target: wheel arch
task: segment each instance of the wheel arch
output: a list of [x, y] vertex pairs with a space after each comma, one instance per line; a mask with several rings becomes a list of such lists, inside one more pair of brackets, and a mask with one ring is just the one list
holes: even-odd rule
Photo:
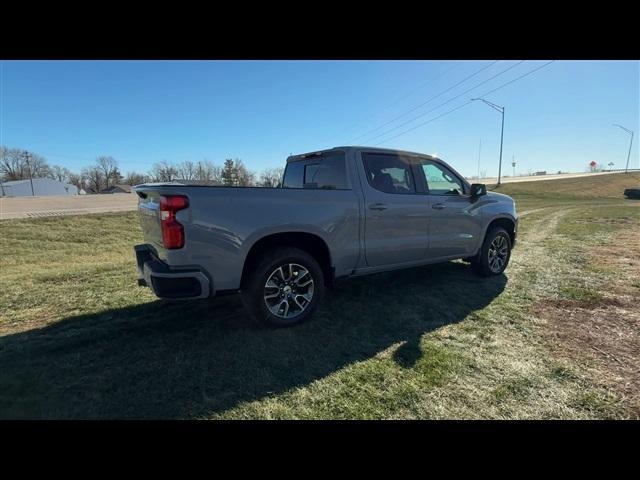
[[487, 233], [494, 227], [501, 227], [505, 229], [509, 235], [512, 246], [515, 242], [516, 234], [516, 221], [512, 217], [504, 215], [506, 216], [495, 217], [486, 227], [482, 236], [482, 242], [486, 237]]
[[323, 273], [325, 285], [332, 286], [334, 279], [334, 270], [332, 264], [331, 253], [327, 243], [320, 235], [306, 231], [291, 230], [293, 231], [285, 231], [269, 233], [262, 236], [254, 241], [244, 257], [244, 259], [240, 285], [244, 285], [252, 269], [256, 264], [261, 256], [268, 251], [276, 248], [287, 247], [294, 247], [304, 251], [310, 255], [317, 261], [321, 268]]

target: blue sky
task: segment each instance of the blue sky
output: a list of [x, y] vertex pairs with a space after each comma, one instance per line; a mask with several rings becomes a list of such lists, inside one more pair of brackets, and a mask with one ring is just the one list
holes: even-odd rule
[[[76, 172], [102, 154], [117, 158], [122, 172], [148, 170], [156, 161], [210, 160], [221, 165], [225, 158], [241, 158], [252, 171], [283, 165], [287, 155], [347, 144], [375, 144], [448, 111], [546, 63], [542, 61], [498, 61], [472, 61], [3, 61], [1, 65], [0, 145], [23, 148], [43, 155], [53, 164], [61, 164]], [[619, 123], [636, 132], [630, 165], [639, 169], [640, 63], [636, 61], [557, 61], [485, 97], [506, 107], [503, 162], [503, 173], [512, 174], [511, 157], [515, 155], [517, 173], [541, 170], [583, 171], [590, 160], [624, 168], [630, 136], [611, 124]], [[467, 176], [478, 172], [478, 145], [482, 140], [481, 167], [489, 177], [497, 174], [501, 115], [480, 102], [475, 102], [378, 146], [437, 154]], [[361, 136], [433, 97], [426, 105], [366, 136]], [[380, 137], [371, 138], [424, 113], [419, 119]], [[493, 79], [465, 94], [467, 90], [496, 75]], [[479, 71], [475, 76], [451, 89], [457, 83]]]

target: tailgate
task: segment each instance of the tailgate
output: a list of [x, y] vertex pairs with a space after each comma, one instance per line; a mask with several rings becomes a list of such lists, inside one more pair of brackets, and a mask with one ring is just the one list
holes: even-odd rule
[[149, 243], [158, 249], [163, 249], [162, 233], [160, 219], [160, 196], [158, 192], [153, 190], [137, 190], [139, 198], [138, 209], [140, 220], [145, 242]]

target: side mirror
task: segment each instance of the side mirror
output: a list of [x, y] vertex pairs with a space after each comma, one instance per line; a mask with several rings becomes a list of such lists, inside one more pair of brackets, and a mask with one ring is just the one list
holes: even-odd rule
[[471, 186], [470, 193], [471, 197], [478, 197], [484, 195], [487, 193], [485, 184], [472, 184]]

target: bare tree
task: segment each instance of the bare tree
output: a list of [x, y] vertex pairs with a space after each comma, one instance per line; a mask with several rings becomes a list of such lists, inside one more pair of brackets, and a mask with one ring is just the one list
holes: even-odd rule
[[33, 178], [44, 177], [54, 178], [50, 167], [45, 158], [37, 154], [28, 152], [29, 158], [28, 164], [24, 154], [26, 152], [21, 149], [2, 147], [0, 149], [0, 175], [4, 181], [20, 180], [29, 178], [29, 170]]
[[260, 174], [260, 179], [258, 185], [265, 187], [277, 187], [281, 183], [284, 172], [284, 168], [279, 167], [277, 168], [271, 168], [263, 170]]
[[125, 184], [133, 186], [134, 185], [138, 185], [146, 182], [145, 176], [134, 171], [129, 171], [131, 172], [127, 172], [127, 174], [123, 180]]
[[176, 167], [177, 177], [183, 180], [192, 180], [196, 179], [197, 175], [197, 166], [191, 161], [188, 160], [183, 162]]
[[240, 159], [226, 159], [223, 167], [217, 166], [207, 159], [195, 163], [191, 161], [186, 161], [176, 165], [164, 160], [155, 164], [149, 172], [148, 176], [152, 181], [167, 182], [178, 179], [185, 180], [197, 180], [208, 183], [215, 184], [222, 184], [232, 186], [249, 186], [255, 184], [255, 174], [247, 169]]
[[213, 183], [222, 184], [222, 167], [220, 166], [212, 165], [211, 170], [210, 177], [208, 181], [212, 181]]
[[112, 171], [111, 179], [113, 186], [122, 182], [124, 178], [121, 173], [118, 167], [114, 167], [116, 168]]
[[33, 178], [53, 178], [51, 168], [48, 164], [46, 159], [40, 155], [31, 153], [29, 153], [29, 157], [28, 166], [25, 158], [25, 174], [24, 178], [28, 178], [29, 173], [29, 169], [31, 169], [31, 174]]
[[206, 159], [198, 162], [195, 168], [196, 172], [196, 178], [201, 181], [209, 183], [223, 184], [222, 173], [222, 167], [216, 166], [210, 161]]
[[235, 174], [236, 182], [235, 184], [241, 187], [249, 187], [255, 183], [255, 174], [247, 169], [239, 158], [236, 158], [233, 162], [233, 167]]
[[85, 178], [88, 185], [90, 187], [98, 194], [102, 190], [102, 186], [104, 182], [104, 174], [102, 169], [99, 166], [95, 165], [83, 169], [81, 174]]
[[21, 150], [13, 148], [8, 148], [0, 145], [0, 175], [4, 181], [22, 180], [26, 173], [24, 161]]
[[70, 179], [71, 173], [67, 168], [57, 165], [53, 165], [50, 169], [52, 177], [58, 181], [66, 183], [70, 183]]
[[154, 164], [150, 174], [154, 181], [163, 182], [169, 182], [177, 178], [178, 173], [176, 168], [165, 160], [161, 161], [161, 162]]
[[119, 175], [117, 161], [113, 157], [109, 156], [101, 156], [96, 159], [96, 165], [101, 171], [104, 179], [105, 185], [105, 189], [108, 189], [110, 180], [113, 180], [117, 173]]
[[86, 178], [83, 174], [83, 172], [79, 173], [81, 174], [70, 173], [68, 181], [79, 189], [84, 189], [86, 186]]

